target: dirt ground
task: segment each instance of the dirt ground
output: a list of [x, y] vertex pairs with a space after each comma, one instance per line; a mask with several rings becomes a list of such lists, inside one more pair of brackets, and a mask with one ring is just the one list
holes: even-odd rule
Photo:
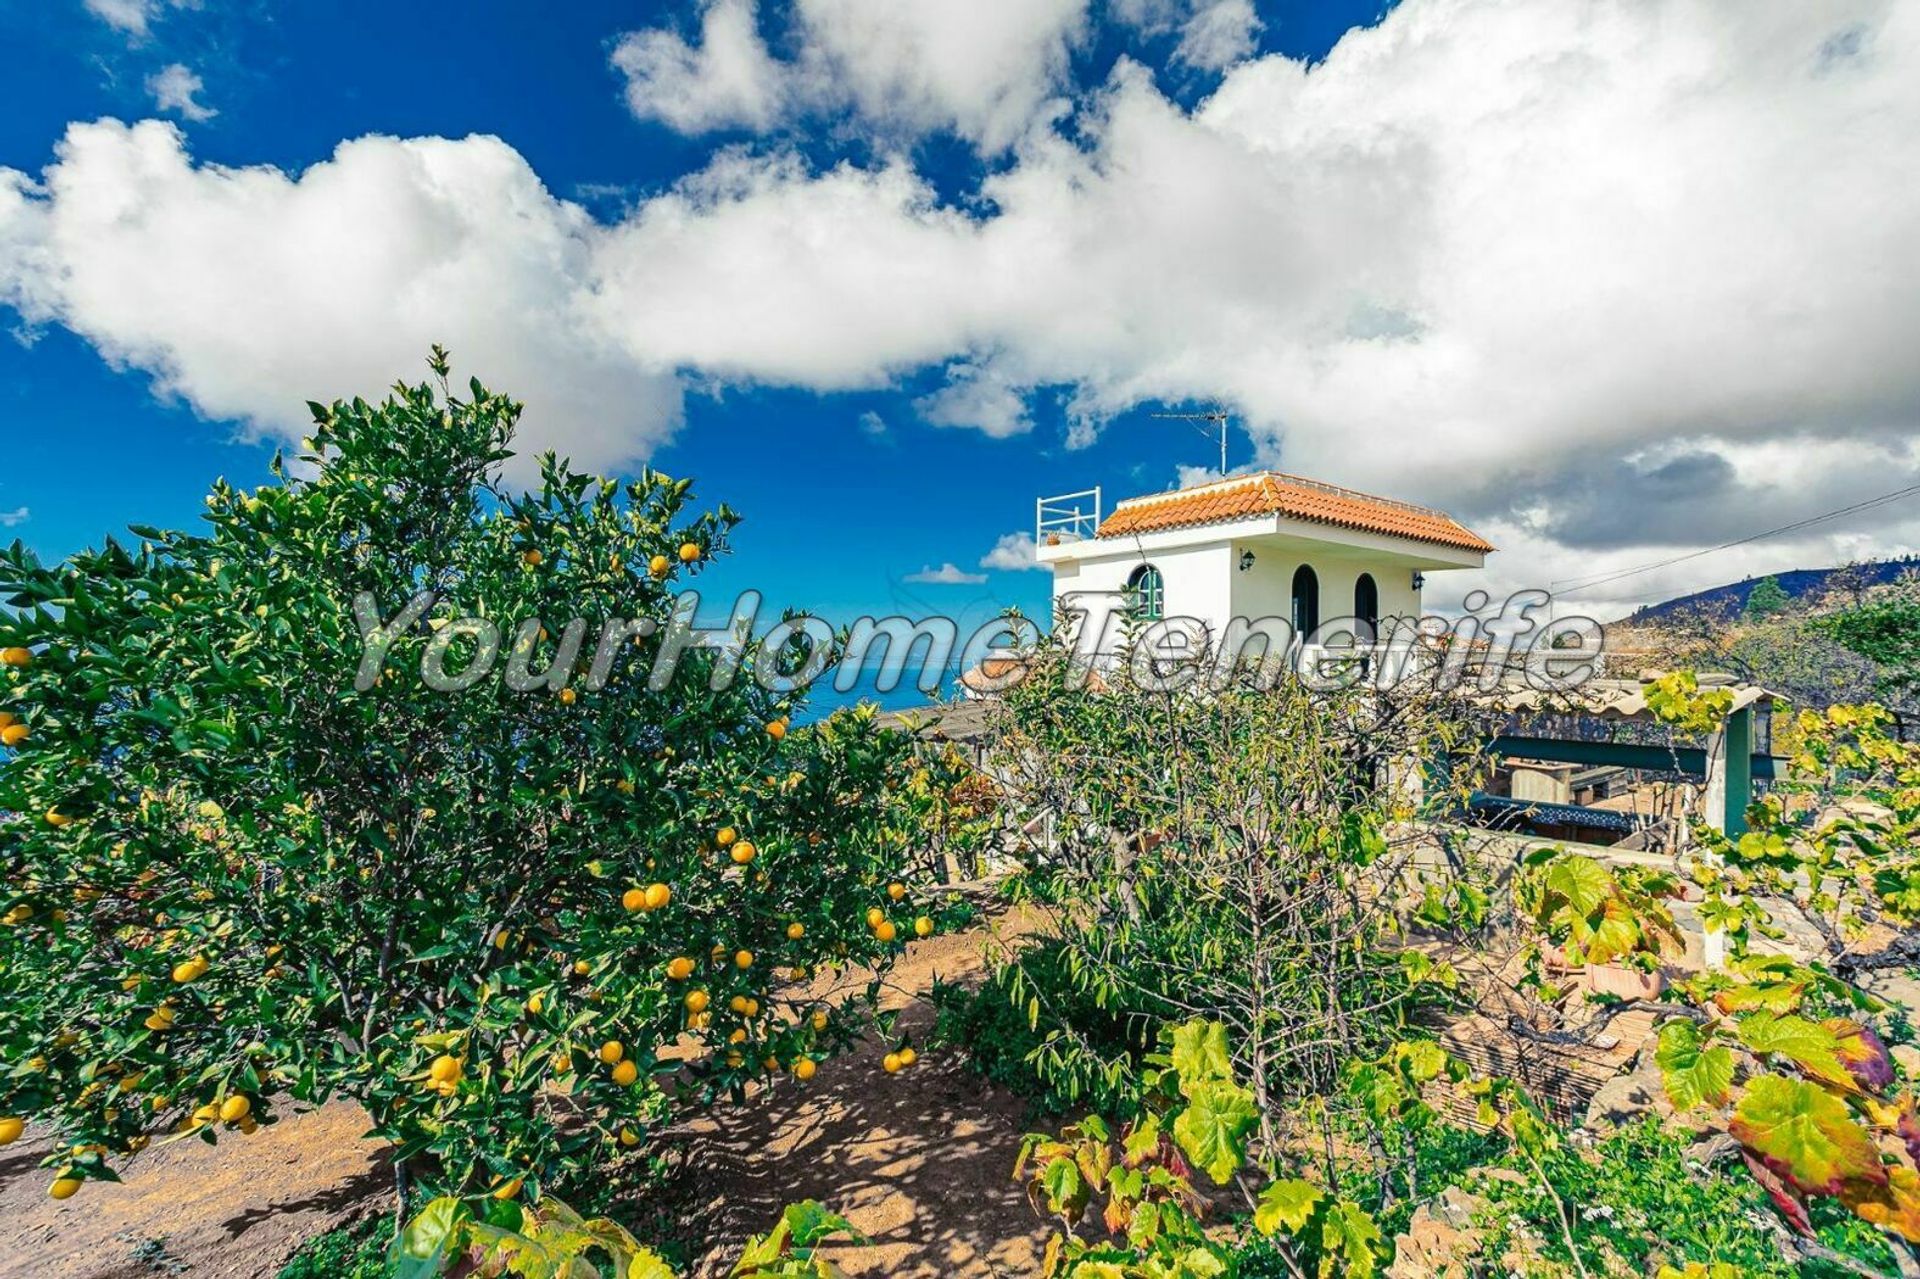
[[[747, 1105], [687, 1123], [667, 1136], [680, 1146], [685, 1171], [673, 1197], [687, 1206], [674, 1234], [712, 1242], [715, 1252], [695, 1266], [696, 1275], [724, 1274], [725, 1252], [773, 1224], [784, 1204], [811, 1197], [845, 1214], [872, 1242], [834, 1257], [850, 1275], [967, 1279], [1035, 1274], [1044, 1232], [1009, 1175], [1024, 1126], [1024, 1103], [970, 1075], [949, 1053], [933, 1052], [897, 1076], [884, 1074], [879, 1045], [824, 1065], [806, 1085], [787, 1080], [748, 1099]], [[94, 1184], [64, 1203], [46, 1197], [45, 1141], [23, 1141], [0, 1152], [0, 1276], [40, 1279], [122, 1279], [171, 1274], [223, 1279], [271, 1279], [303, 1239], [363, 1215], [386, 1211], [388, 1183], [378, 1144], [362, 1140], [368, 1119], [355, 1105], [335, 1103], [214, 1148], [191, 1140], [152, 1150], [135, 1162], [122, 1185]], [[885, 1004], [902, 1010], [901, 1029], [923, 1041], [933, 1010], [919, 997], [939, 978], [955, 981], [978, 973], [989, 938], [1024, 932], [1024, 920], [1012, 917], [972, 931], [913, 943], [893, 971]]]

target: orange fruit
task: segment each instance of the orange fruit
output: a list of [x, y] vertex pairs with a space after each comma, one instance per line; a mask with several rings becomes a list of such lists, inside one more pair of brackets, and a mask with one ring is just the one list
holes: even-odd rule
[[931, 935], [934, 930], [934, 923], [929, 917], [921, 916], [914, 921], [914, 931], [917, 936], [923, 938]]
[[817, 1070], [817, 1064], [813, 1059], [804, 1057], [795, 1060], [792, 1065], [791, 1070], [794, 1077], [798, 1080], [804, 1081], [812, 1078]]
[[670, 562], [664, 554], [656, 554], [649, 560], [649, 574], [656, 579], [661, 579], [667, 576], [670, 570]]
[[576, 691], [571, 687], [567, 687], [560, 690], [559, 695], [559, 699], [563, 705], [572, 705], [577, 701], [578, 695]]
[[869, 908], [866, 914], [866, 922], [870, 928], [877, 929], [885, 920], [885, 912], [880, 908], [876, 906]]
[[536, 549], [530, 549], [523, 553], [522, 558], [524, 564], [529, 567], [535, 567], [543, 562], [543, 553]]
[[679, 547], [678, 556], [682, 563], [690, 564], [700, 559], [702, 552], [698, 544], [691, 542], [686, 542]]
[[622, 1127], [618, 1134], [619, 1145], [630, 1148], [639, 1144], [640, 1138], [630, 1127]]
[[64, 1200], [73, 1196], [80, 1188], [82, 1183], [81, 1179], [70, 1176], [62, 1176], [50, 1184], [49, 1195], [56, 1200]]
[[525, 1003], [525, 1011], [530, 1015], [538, 1015], [543, 1011], [544, 1001], [541, 994], [535, 993]]
[[734, 864], [745, 865], [753, 861], [757, 851], [754, 845], [747, 841], [741, 841], [733, 846], [729, 853]]
[[430, 1082], [437, 1085], [457, 1083], [463, 1075], [463, 1067], [460, 1059], [444, 1054], [435, 1059], [430, 1065], [428, 1075]]
[[616, 1065], [611, 1073], [611, 1078], [615, 1084], [623, 1087], [633, 1084], [637, 1078], [638, 1070], [634, 1062], [630, 1060], [623, 1060]]
[[24, 724], [13, 723], [0, 730], [0, 744], [10, 748], [17, 747], [27, 739], [30, 735], [29, 729]]
[[629, 912], [635, 912], [645, 909], [646, 903], [646, 891], [638, 886], [626, 891], [622, 897], [622, 907]]
[[746, 1015], [749, 1001], [745, 995], [735, 995], [729, 1002], [729, 1007], [736, 1013]]
[[716, 835], [716, 843], [721, 847], [726, 847], [734, 843], [737, 838], [737, 833], [733, 827], [729, 826], [721, 829]]
[[904, 884], [897, 881], [889, 885], [887, 890], [889, 897], [897, 903], [905, 897], [907, 890]]
[[0, 1118], [0, 1146], [8, 1145], [19, 1139], [24, 1131], [25, 1123], [22, 1118], [9, 1116]]
[[904, 1066], [898, 1053], [888, 1053], [883, 1059], [883, 1069], [890, 1074], [897, 1073]]
[[605, 1063], [610, 1065], [621, 1061], [624, 1055], [624, 1047], [618, 1040], [610, 1040], [603, 1043], [598, 1050], [600, 1059]]
[[799, 940], [805, 935], [805, 926], [799, 922], [791, 922], [786, 929], [786, 937], [790, 940]]
[[236, 1123], [249, 1116], [251, 1109], [250, 1099], [243, 1095], [235, 1095], [225, 1100], [220, 1106], [219, 1117], [223, 1122]]
[[785, 737], [788, 727], [788, 722], [784, 717], [770, 722], [765, 726], [767, 733], [777, 741]]
[[663, 883], [656, 882], [648, 886], [645, 891], [644, 900], [645, 908], [650, 911], [658, 910], [663, 908], [670, 903], [672, 896], [671, 888]]
[[898, 1056], [902, 1067], [911, 1067], [917, 1060], [917, 1052], [910, 1046], [899, 1049]]
[[894, 924], [889, 920], [883, 920], [873, 931], [877, 939], [884, 943], [891, 943], [896, 939], [897, 930]]
[[754, 961], [754, 957], [751, 951], [742, 949], [735, 952], [733, 957], [735, 965], [741, 969], [746, 969], [751, 967]]
[[817, 1011], [812, 1014], [811, 1025], [815, 1031], [824, 1031], [829, 1023], [829, 1015], [824, 1011]]
[[45, 815], [47, 824], [56, 828], [64, 827], [72, 822], [73, 818], [61, 813], [56, 809], [48, 809]]
[[694, 963], [690, 958], [683, 956], [677, 956], [670, 960], [667, 966], [667, 976], [674, 980], [683, 980], [691, 976], [694, 969]]
[[688, 1012], [696, 1015], [701, 1013], [709, 1006], [710, 998], [706, 991], [697, 989], [688, 992], [684, 999], [684, 1004]]
[[28, 648], [15, 646], [0, 649], [0, 664], [13, 667], [23, 668], [31, 664], [34, 655]]

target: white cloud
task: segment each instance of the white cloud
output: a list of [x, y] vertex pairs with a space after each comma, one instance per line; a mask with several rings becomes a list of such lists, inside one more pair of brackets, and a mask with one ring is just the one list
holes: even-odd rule
[[144, 37], [148, 32], [151, 20], [158, 8], [157, 0], [85, 0], [85, 7], [97, 17], [111, 26], [134, 37]]
[[968, 572], [959, 568], [950, 561], [937, 568], [925, 567], [919, 572], [907, 575], [904, 579], [908, 583], [954, 585], [983, 583], [987, 580], [985, 574]]
[[858, 424], [862, 433], [873, 439], [886, 439], [889, 434], [889, 427], [883, 417], [875, 411], [868, 410], [859, 415]]
[[983, 568], [1002, 570], [1019, 570], [1046, 569], [1036, 559], [1036, 548], [1033, 535], [1024, 531], [1004, 534], [980, 561], [979, 566]]
[[627, 78], [628, 100], [636, 114], [691, 134], [729, 126], [765, 130], [783, 122], [782, 113], [854, 115], [871, 131], [892, 137], [949, 129], [991, 151], [1003, 150], [1046, 114], [1047, 103], [1067, 87], [1070, 53], [1086, 32], [1086, 0], [797, 0], [790, 15], [798, 53], [790, 60], [774, 60], [758, 30], [754, 0], [708, 0], [698, 45], [663, 27], [628, 34], [617, 44], [612, 62]]
[[1005, 438], [1030, 431], [1032, 425], [1023, 389], [1008, 380], [996, 366], [989, 364], [961, 363], [949, 370], [947, 385], [937, 392], [916, 399], [915, 407], [923, 419], [936, 426], [974, 428], [993, 438]]
[[20, 506], [11, 511], [0, 511], [0, 527], [14, 527], [27, 521], [30, 517], [30, 509], [25, 506]]
[[202, 122], [215, 116], [218, 112], [198, 101], [198, 95], [205, 90], [201, 77], [182, 64], [173, 63], [147, 79], [146, 88], [160, 111], [172, 111], [191, 121]]
[[148, 371], [163, 394], [181, 396], [207, 417], [238, 420], [280, 438], [298, 438], [308, 423], [302, 399], [380, 393], [398, 377], [419, 380], [430, 343], [451, 346], [459, 365], [528, 400], [521, 451], [552, 447], [599, 468], [645, 456], [679, 421], [681, 392], [670, 370], [612, 346], [585, 304], [591, 261], [604, 234], [578, 207], [553, 199], [518, 154], [495, 138], [401, 141], [377, 136], [350, 142], [296, 178], [271, 168], [193, 166], [173, 125], [106, 122], [71, 127], [37, 190], [14, 172], [0, 169], [0, 295], [35, 323], [57, 322], [89, 339], [113, 365]]
[[1250, 0], [1201, 0], [1185, 22], [1175, 54], [1177, 60], [1205, 70], [1223, 69], [1243, 60], [1253, 53], [1262, 24]]
[[[1003, 434], [1025, 429], [1032, 388], [1065, 388], [1078, 439], [1141, 402], [1222, 401], [1265, 463], [1452, 509], [1507, 547], [1497, 572], [1536, 578], [1790, 521], [1919, 477], [1920, 367], [1907, 350], [1920, 318], [1920, 241], [1920, 155], [1920, 6], [1885, 0], [1677, 0], [1600, 7], [1561, 0], [1406, 0], [1313, 66], [1272, 56], [1238, 64], [1195, 112], [1172, 102], [1128, 62], [1065, 130], [1030, 129], [964, 208], [946, 202], [902, 159], [813, 170], [787, 153], [720, 152], [707, 168], [606, 226], [547, 193], [520, 157], [496, 140], [357, 140], [303, 175], [192, 165], [166, 126], [76, 125], [41, 184], [0, 173], [0, 291], [34, 319], [63, 323], [209, 413], [287, 430], [303, 395], [378, 389], [436, 339], [533, 403], [527, 433], [599, 464], [646, 453], [678, 420], [677, 370], [704, 379], [834, 390], [886, 387], [917, 369], [953, 370], [920, 410], [930, 419]], [[1075, 6], [1034, 6], [995, 47], [1026, 50], [964, 94], [898, 50], [928, 47], [874, 28], [887, 65], [844, 92], [999, 137], [1049, 71]], [[855, 12], [807, 0], [784, 77], [852, 56], [806, 16]], [[1891, 508], [1814, 536], [1904, 531]]]
[[694, 46], [673, 30], [657, 29], [632, 33], [620, 39], [612, 55], [613, 65], [625, 75], [628, 104], [637, 117], [661, 121], [682, 133], [698, 133], [731, 126], [763, 130], [773, 125], [787, 93], [786, 70], [771, 58], [756, 29], [754, 0], [711, 0], [702, 17], [700, 42]]

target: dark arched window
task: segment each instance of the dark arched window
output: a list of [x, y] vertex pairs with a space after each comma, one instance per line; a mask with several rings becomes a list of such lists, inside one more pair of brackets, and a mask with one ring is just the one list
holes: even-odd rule
[[1147, 621], [1159, 620], [1163, 613], [1163, 580], [1160, 571], [1152, 565], [1142, 565], [1133, 571], [1128, 580], [1126, 589], [1129, 597], [1129, 607], [1137, 618]]
[[1377, 584], [1370, 574], [1361, 573], [1356, 582], [1354, 593], [1354, 616], [1359, 633], [1355, 638], [1364, 643], [1371, 643], [1378, 637], [1379, 601]]
[[1303, 564], [1293, 574], [1291, 602], [1292, 608], [1291, 620], [1297, 637], [1305, 639], [1319, 628], [1319, 592], [1317, 576], [1311, 567]]

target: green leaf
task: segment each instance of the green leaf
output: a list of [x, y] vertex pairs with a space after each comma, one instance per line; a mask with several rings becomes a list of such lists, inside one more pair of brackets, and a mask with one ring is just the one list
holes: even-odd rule
[[[1319, 1273], [1323, 1278], [1336, 1273], [1362, 1279], [1369, 1279], [1374, 1274], [1379, 1256], [1383, 1251], [1383, 1237], [1373, 1218], [1356, 1204], [1341, 1199], [1324, 1214], [1322, 1222], [1321, 1253]], [[1344, 1259], [1344, 1266], [1336, 1265], [1336, 1257]]]
[[1811, 1082], [1767, 1074], [1752, 1080], [1740, 1099], [1729, 1127], [1731, 1134], [1765, 1163], [1806, 1193], [1837, 1194], [1848, 1179], [1884, 1182], [1887, 1177], [1870, 1136], [1853, 1118], [1843, 1101]]
[[1555, 859], [1545, 871], [1544, 886], [1548, 892], [1557, 895], [1578, 915], [1587, 916], [1616, 893], [1613, 877], [1598, 861], [1584, 855], [1566, 854]]
[[1196, 1019], [1174, 1028], [1171, 1062], [1179, 1076], [1182, 1093], [1191, 1098], [1193, 1087], [1215, 1080], [1232, 1080], [1232, 1067], [1225, 1026], [1220, 1023]]
[[1272, 1182], [1260, 1195], [1253, 1218], [1256, 1229], [1267, 1236], [1283, 1229], [1289, 1234], [1297, 1234], [1304, 1228], [1312, 1215], [1316, 1204], [1323, 1198], [1322, 1192], [1310, 1183], [1296, 1178]]
[[1724, 1103], [1729, 1095], [1734, 1071], [1734, 1060], [1731, 1050], [1722, 1044], [1703, 1048], [1699, 1028], [1691, 1021], [1681, 1020], [1670, 1023], [1660, 1030], [1656, 1059], [1668, 1098], [1677, 1110], [1686, 1111], [1701, 1105], [1718, 1105]]
[[1086, 1201], [1087, 1193], [1079, 1167], [1073, 1159], [1063, 1156], [1052, 1159], [1042, 1173], [1039, 1181], [1052, 1211], [1065, 1216], [1076, 1216]]
[[1737, 1032], [1743, 1044], [1756, 1053], [1783, 1056], [1812, 1076], [1843, 1086], [1851, 1086], [1854, 1079], [1839, 1056], [1840, 1044], [1835, 1031], [1797, 1015], [1778, 1015], [1764, 1011], [1751, 1014], [1738, 1023]]
[[444, 1196], [430, 1202], [407, 1223], [389, 1250], [389, 1266], [395, 1279], [426, 1279], [440, 1274], [447, 1260], [459, 1247], [471, 1218], [468, 1208], [456, 1197]]
[[632, 1256], [628, 1264], [625, 1279], [676, 1279], [675, 1273], [669, 1265], [655, 1253], [643, 1248]]
[[1245, 1159], [1245, 1138], [1259, 1119], [1251, 1092], [1230, 1082], [1214, 1081], [1195, 1086], [1189, 1093], [1189, 1104], [1177, 1116], [1172, 1127], [1175, 1140], [1187, 1157], [1197, 1166], [1204, 1169], [1216, 1184], [1226, 1184]]

